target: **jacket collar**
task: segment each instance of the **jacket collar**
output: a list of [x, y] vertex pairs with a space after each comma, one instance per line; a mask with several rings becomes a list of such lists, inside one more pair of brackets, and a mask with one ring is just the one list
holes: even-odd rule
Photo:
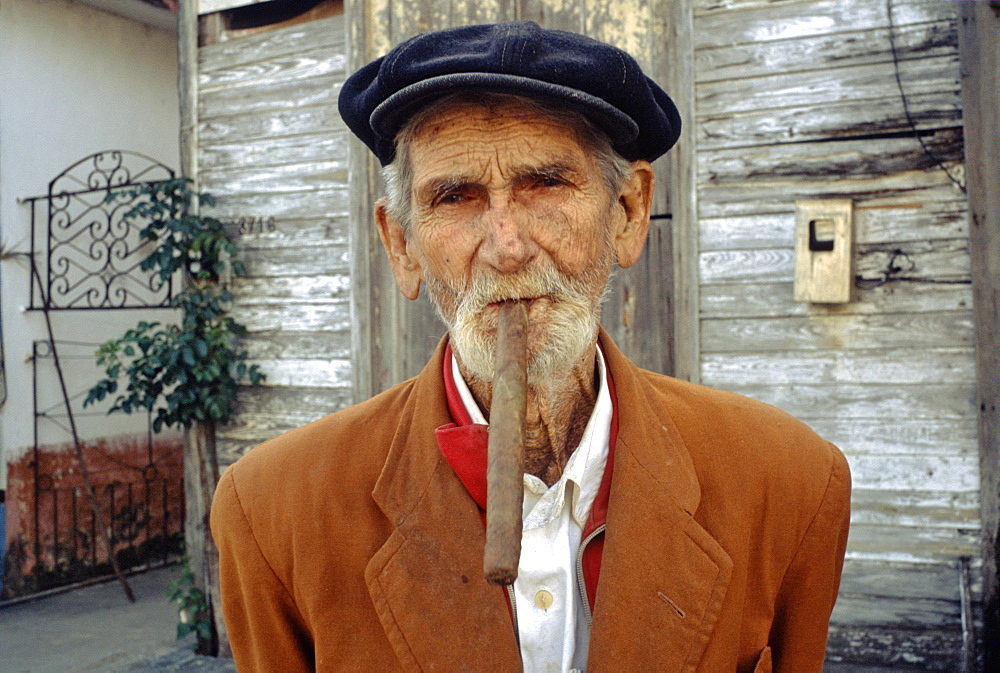
[[717, 541], [692, 518], [700, 503], [701, 491], [693, 461], [669, 412], [675, 400], [648, 382], [647, 375], [627, 360], [603, 331], [601, 338], [610, 371], [614, 374], [620, 409], [620, 424], [606, 529], [601, 574], [594, 609], [588, 670], [621, 670], [695, 671], [714, 630], [732, 573], [732, 561]]
[[[597, 589], [588, 668], [614, 670], [642, 669], [668, 671], [694, 670], [715, 628], [733, 565], [721, 546], [692, 519], [701, 495], [692, 460], [669, 414], [669, 400], [645, 381], [642, 373], [624, 357], [602, 329], [600, 339], [619, 397], [619, 423], [600, 584]], [[444, 339], [420, 375], [396, 392], [402, 399], [397, 430], [372, 496], [394, 530], [366, 567], [365, 577], [377, 614], [396, 653], [406, 668], [449, 670], [476, 669], [517, 670], [521, 659], [502, 590], [485, 583], [481, 567], [485, 537], [478, 507], [437, 447], [434, 429], [450, 422], [442, 374]]]

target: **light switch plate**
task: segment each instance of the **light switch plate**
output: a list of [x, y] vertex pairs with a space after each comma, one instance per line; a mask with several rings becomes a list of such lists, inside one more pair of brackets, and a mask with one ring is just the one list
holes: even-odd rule
[[796, 201], [795, 269], [794, 284], [794, 301], [818, 303], [847, 303], [851, 301], [853, 249], [853, 201], [849, 199]]

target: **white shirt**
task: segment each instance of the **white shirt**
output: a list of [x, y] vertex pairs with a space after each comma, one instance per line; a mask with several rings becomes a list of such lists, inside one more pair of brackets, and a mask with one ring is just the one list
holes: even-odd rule
[[[523, 666], [526, 673], [543, 672], [559, 673], [573, 669], [584, 670], [588, 650], [590, 630], [581, 579], [577, 577], [577, 559], [583, 531], [603, 476], [608, 454], [613, 407], [608, 389], [605, 360], [598, 345], [597, 356], [599, 387], [597, 401], [579, 444], [573, 452], [559, 480], [550, 487], [534, 475], [524, 474], [524, 494], [522, 548], [517, 577], [513, 586], [512, 604], [517, 622]], [[452, 368], [455, 385], [473, 423], [486, 424], [485, 418], [460, 374], [456, 360], [452, 357]]]

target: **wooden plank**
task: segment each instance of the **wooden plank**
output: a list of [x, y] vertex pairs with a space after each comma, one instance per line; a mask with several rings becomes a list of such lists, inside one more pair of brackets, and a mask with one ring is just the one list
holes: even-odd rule
[[[245, 221], [238, 218], [226, 221], [227, 227], [245, 254], [266, 254], [268, 250], [284, 248], [308, 246], [327, 246], [346, 247], [350, 245], [347, 228], [346, 216], [328, 218], [306, 219], [272, 219], [263, 215], [250, 215]], [[246, 233], [238, 233], [242, 227]]]
[[198, 52], [198, 72], [203, 76], [219, 71], [227, 70], [237, 66], [303, 52], [328, 51], [343, 53], [345, 48], [344, 16], [331, 16], [282, 28], [201, 47]]
[[350, 251], [348, 247], [336, 246], [321, 247], [315, 246], [278, 248], [257, 254], [247, 254], [244, 258], [247, 277], [301, 276], [316, 275], [338, 275], [348, 273], [350, 264]]
[[876, 384], [890, 382], [897, 385], [920, 384], [932, 384], [941, 381], [971, 383], [975, 381], [973, 352], [971, 348], [899, 349], [844, 350], [708, 354], [702, 355], [702, 376], [707, 385], [730, 389], [734, 386], [800, 384], [852, 384], [867, 383]]
[[884, 597], [874, 600], [868, 595], [856, 596], [842, 593], [838, 598], [831, 620], [839, 626], [855, 627], [878, 626], [883, 628], [896, 626], [909, 628], [961, 631], [961, 607], [957, 601], [934, 600], [917, 597], [909, 597], [901, 599]]
[[313, 190], [318, 191], [332, 191], [343, 188], [347, 176], [345, 162], [341, 159], [330, 161], [317, 161], [302, 164], [244, 168], [227, 168], [223, 170], [203, 167], [202, 174], [205, 186], [210, 186], [213, 192], [220, 194], [248, 194], [296, 192]]
[[847, 595], [896, 598], [912, 598], [959, 602], [959, 569], [955, 563], [908, 563], [876, 562], [852, 559], [846, 559], [844, 566], [840, 591], [841, 596]]
[[637, 3], [632, 0], [600, 0], [584, 4], [578, 11], [582, 19], [582, 32], [589, 36], [624, 50], [636, 59], [645, 74], [651, 75], [654, 63], [655, 40], [650, 40], [650, 35], [662, 34], [663, 20], [665, 12], [661, 2], [645, 2]]
[[672, 269], [674, 373], [678, 378], [698, 382], [701, 376], [700, 364], [699, 277], [698, 219], [700, 210], [697, 171], [697, 148], [695, 115], [694, 48], [693, 10], [691, 0], [678, 0], [669, 4], [667, 61], [672, 65], [668, 89], [672, 92], [683, 121], [679, 143], [667, 156], [670, 185], [670, 205], [672, 216], [671, 265]]
[[730, 12], [735, 10], [752, 9], [759, 7], [765, 2], [770, 6], [777, 6], [783, 4], [792, 4], [804, 2], [802, 0], [693, 0], [694, 16], [699, 17], [721, 12]]
[[716, 183], [750, 183], [760, 180], [839, 180], [848, 177], [876, 177], [892, 173], [936, 168], [939, 162], [953, 164], [963, 160], [963, 145], [961, 128], [941, 130], [923, 140], [931, 156], [914, 137], [853, 140], [844, 139], [834, 143], [782, 143], [752, 148], [740, 147], [699, 152], [698, 169], [700, 181]]
[[884, 90], [878, 100], [845, 100], [841, 102], [827, 101], [808, 106], [754, 109], [738, 112], [719, 110], [697, 116], [696, 129], [699, 146], [706, 149], [791, 142], [825, 141], [833, 139], [882, 134], [912, 134], [914, 127], [921, 132], [954, 127], [962, 122], [961, 103], [954, 88], [924, 93], [906, 92], [910, 119], [906, 117], [897, 88]]
[[[939, 455], [893, 453], [889, 454], [863, 454], [851, 453], [849, 459], [852, 469], [854, 487], [861, 489], [912, 489], [916, 491], [930, 491], [975, 492], [978, 488], [979, 473], [978, 456], [969, 454]], [[979, 528], [977, 519], [970, 528]]]
[[351, 327], [351, 319], [348, 309], [349, 303], [342, 301], [323, 304], [294, 304], [254, 305], [234, 307], [233, 314], [250, 332], [258, 332], [282, 330], [295, 332], [316, 331], [349, 331]]
[[511, 1], [504, 1], [486, 2], [479, 0], [452, 0], [451, 6], [450, 23], [454, 25], [472, 25], [516, 20], [516, 4]]
[[[903, 269], [891, 275], [897, 278], [926, 279], [922, 282], [949, 281], [966, 281], [970, 276], [968, 239], [948, 239], [946, 240], [857, 246], [855, 250], [855, 275], [861, 279], [874, 281], [884, 279], [890, 265]], [[709, 251], [699, 255], [701, 284], [733, 282], [757, 283], [761, 282], [792, 281], [794, 272], [794, 251], [789, 249]], [[905, 253], [906, 257], [897, 256], [897, 252]]]
[[262, 304], [276, 303], [281, 305], [300, 304], [314, 304], [318, 302], [348, 301], [350, 296], [350, 277], [344, 273], [337, 275], [328, 275], [240, 278], [236, 279], [233, 284], [234, 305], [241, 307]]
[[675, 299], [670, 290], [672, 278], [663, 273], [663, 260], [670, 259], [671, 231], [668, 220], [651, 221], [647, 245], [639, 261], [631, 269], [620, 270], [613, 276], [609, 285], [607, 299], [602, 309], [601, 323], [625, 355], [642, 368], [666, 374], [674, 374], [674, 332], [672, 322]]
[[890, 283], [870, 288], [856, 289], [852, 303], [840, 306], [818, 305], [793, 301], [792, 284], [788, 281], [755, 283], [753, 292], [748, 292], [745, 285], [729, 283], [704, 285], [701, 289], [701, 318], [759, 318], [789, 316], [809, 316], [905, 314], [945, 311], [968, 311], [972, 304], [971, 286], [960, 284]]
[[890, 422], [868, 419], [851, 419], [847, 422], [825, 419], [799, 418], [822, 436], [853, 455], [865, 453], [878, 454], [899, 453], [945, 455], [956, 455], [977, 454], [977, 441], [975, 424], [969, 419], [914, 419], [898, 416]]
[[977, 556], [980, 552], [979, 527], [965, 529], [901, 526], [895, 523], [888, 525], [876, 525], [852, 523], [848, 543], [848, 551], [866, 558], [882, 558], [887, 560], [921, 562], [947, 561], [965, 557]]
[[[894, 68], [884, 63], [817, 71], [773, 74], [754, 78], [751, 86], [733, 86], [730, 81], [700, 84], [697, 88], [697, 106], [699, 119], [706, 116], [756, 110], [811, 107], [814, 113], [832, 104], [863, 101], [874, 102], [890, 101], [901, 109], [902, 105]], [[954, 95], [959, 82], [959, 67], [957, 54], [953, 53], [943, 56], [899, 63], [899, 78], [908, 97], [935, 93], [950, 92]], [[845, 5], [857, 6], [861, 3], [841, 3]]]
[[[843, 2], [839, 0], [817, 0], [805, 3], [760, 3], [753, 7], [751, 3], [742, 4], [737, 12], [722, 11], [721, 6], [715, 12], [699, 11], [695, 22], [695, 49], [735, 44], [790, 40], [819, 35], [833, 34], [849, 30], [880, 28], [889, 23], [885, 4], [868, 2]], [[954, 19], [958, 10], [950, 4], [932, 0], [893, 1], [893, 25], [902, 26]]]
[[788, 212], [797, 199], [851, 198], [859, 208], [868, 205], [887, 206], [922, 203], [921, 199], [939, 199], [951, 188], [957, 196], [961, 193], [943, 170], [905, 171], [878, 177], [848, 177], [838, 180], [758, 180], [751, 183], [728, 183], [722, 186], [704, 182], [699, 185], [699, 218], [718, 218], [778, 212]]
[[946, 313], [847, 315], [813, 315], [800, 317], [719, 319], [702, 320], [702, 353], [739, 353], [775, 351], [839, 349], [973, 347], [972, 315], [967, 311]]
[[995, 2], [961, 3], [960, 40], [967, 147], [968, 190], [971, 221], [970, 241], [976, 334], [977, 412], [980, 443], [983, 537], [982, 553], [984, 594], [983, 605], [984, 670], [1000, 669], [1000, 196], [996, 187], [996, 178], [1000, 171], [1000, 97], [1000, 9]]
[[334, 161], [334, 171], [345, 171], [348, 159], [348, 133], [342, 128], [315, 130], [290, 136], [265, 137], [256, 139], [247, 139], [242, 130], [235, 136], [230, 136], [222, 141], [209, 142], [204, 138], [200, 148], [200, 160], [205, 171], [223, 174], [237, 171], [260, 170], [276, 166], [317, 165]]
[[889, 488], [871, 488], [859, 484], [852, 492], [852, 523], [873, 525], [895, 525], [928, 528], [974, 529], [979, 527], [979, 496], [976, 488], [966, 491], [932, 490], [913, 490], [902, 485]]
[[241, 386], [239, 392], [239, 406], [241, 413], [252, 414], [273, 413], [277, 419], [284, 419], [288, 424], [296, 423], [302, 418], [307, 416], [312, 419], [319, 418], [334, 412], [343, 407], [345, 391], [339, 388], [327, 388], [284, 386]]
[[214, 13], [237, 7], [251, 5], [266, 1], [267, 0], [198, 0], [197, 3], [198, 14]]
[[269, 83], [295, 81], [303, 82], [327, 75], [344, 78], [346, 68], [346, 60], [344, 54], [324, 49], [307, 52], [301, 52], [240, 65], [230, 65], [225, 69], [210, 73], [201, 73], [199, 77], [199, 87], [203, 95], [208, 96], [219, 94], [223, 91], [242, 91], [245, 96], [249, 89], [255, 89]]
[[[796, 39], [731, 45], [699, 49], [695, 54], [696, 77], [699, 83], [757, 77], [776, 73], [847, 67], [877, 63], [891, 63], [893, 59], [887, 26], [867, 29], [860, 28], [832, 34], [824, 34]], [[953, 54], [957, 46], [957, 32], [955, 19], [949, 18], [945, 20], [897, 27], [893, 33], [897, 56], [900, 61]]]
[[812, 424], [821, 419], [852, 423], [859, 418], [882, 422], [904, 413], [908, 419], [944, 419], [967, 420], [974, 413], [975, 397], [973, 385], [969, 382], [961, 383], [945, 380], [945, 382], [914, 385], [881, 382], [861, 384], [843, 383], [835, 384], [793, 383], [778, 385], [753, 382], [729, 386], [717, 385], [775, 406], [798, 418], [808, 418]]
[[316, 359], [296, 359], [284, 358], [272, 360], [261, 359], [257, 361], [261, 371], [266, 375], [268, 386], [284, 386], [334, 388], [344, 388], [349, 389], [351, 385], [351, 360], [330, 359], [326, 360]]
[[282, 137], [287, 136], [318, 134], [334, 136], [346, 135], [344, 123], [335, 107], [306, 107], [281, 110], [265, 110], [252, 113], [243, 112], [237, 115], [225, 115], [200, 121], [199, 128], [204, 141], [202, 150], [210, 148], [214, 145], [227, 142], [236, 135], [249, 142], [260, 140], [277, 140]]
[[[909, 203], [880, 203], [878, 199], [868, 199], [857, 203], [854, 210], [855, 242], [859, 244], [888, 243], [968, 237], [968, 222], [967, 201], [950, 185], [934, 190], [940, 194], [922, 194]], [[795, 213], [793, 204], [787, 204], [786, 211], [750, 215], [716, 218], [704, 218], [699, 221], [699, 238], [701, 250], [779, 248], [794, 248]]]
[[564, 30], [580, 33], [585, 33], [585, 14], [582, 0], [518, 0], [519, 12], [518, 12], [520, 20], [532, 20], [546, 28]]
[[[351, 360], [354, 365], [352, 392], [352, 402], [357, 403], [369, 398], [380, 389], [378, 372], [382, 371], [377, 317], [382, 308], [378, 299], [378, 290], [386, 281], [386, 270], [383, 264], [379, 264], [377, 236], [372, 225], [372, 210], [376, 196], [373, 158], [363, 143], [352, 135], [349, 140], [349, 197], [347, 213], [348, 229], [351, 242], [350, 275], [352, 286], [350, 310], [354, 324], [351, 334]], [[348, 72], [353, 72], [366, 64], [377, 55], [376, 34], [383, 34], [374, 26], [381, 26], [382, 12], [385, 7], [384, 1], [345, 0], [345, 14], [347, 38]]]
[[201, 95], [199, 101], [199, 119], [208, 120], [216, 117], [267, 111], [283, 111], [299, 109], [305, 106], [336, 106], [343, 78], [340, 74], [292, 81], [277, 79], [272, 83], [254, 88], [252, 97], [242, 88], [230, 88], [220, 89]]
[[221, 219], [232, 219], [251, 216], [256, 217], [274, 217], [278, 222], [294, 219], [332, 219], [346, 216], [350, 193], [348, 188], [344, 186], [324, 191], [308, 191], [272, 194], [268, 193], [229, 193], [225, 191], [226, 184], [210, 183], [204, 187], [219, 199], [217, 206], [211, 209], [211, 214]]
[[239, 342], [247, 351], [250, 361], [265, 359], [302, 359], [317, 358], [326, 360], [339, 359], [347, 359], [351, 357], [351, 330], [333, 331], [314, 330], [306, 331], [283, 329], [253, 332]]
[[[198, 145], [199, 141], [197, 65], [198, 41], [198, 17], [194, 2], [181, 2], [178, 11], [178, 77], [180, 161], [181, 174], [191, 180], [197, 190], [200, 186], [198, 179]], [[205, 544], [208, 508], [201, 485], [202, 464], [196, 448], [185, 433], [184, 458], [184, 488], [185, 498], [184, 541], [190, 569], [193, 574], [198, 589], [211, 598], [205, 578]]]
[[918, 628], [903, 629], [896, 625], [885, 627], [867, 625], [859, 627], [847, 626], [842, 627], [835, 624], [831, 627], [828, 637], [827, 650], [831, 655], [823, 669], [832, 673], [909, 673], [913, 671], [943, 671], [952, 672], [961, 670], [962, 630], [929, 630]]

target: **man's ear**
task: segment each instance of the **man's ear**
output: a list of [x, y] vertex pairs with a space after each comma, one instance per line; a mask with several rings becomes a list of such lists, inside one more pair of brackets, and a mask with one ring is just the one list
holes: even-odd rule
[[648, 161], [639, 160], [632, 163], [633, 174], [623, 185], [618, 201], [622, 218], [618, 221], [614, 235], [614, 248], [618, 263], [623, 269], [632, 266], [639, 258], [644, 247], [648, 232], [651, 204], [655, 182], [652, 166]]
[[387, 200], [383, 198], [377, 201], [374, 214], [381, 240], [385, 248], [398, 286], [402, 294], [410, 300], [415, 300], [419, 294], [422, 273], [420, 264], [411, 245], [407, 240], [402, 224], [389, 213]]

